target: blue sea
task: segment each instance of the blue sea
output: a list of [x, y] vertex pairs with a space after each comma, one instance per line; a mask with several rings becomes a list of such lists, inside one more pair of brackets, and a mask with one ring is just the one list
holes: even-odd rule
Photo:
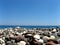
[[[19, 27], [24, 28], [28, 28], [26, 29], [30, 28], [28, 29], [35, 28], [60, 28], [60, 26], [19, 26]], [[7, 28], [14, 28], [18, 27], [16, 24], [15, 26], [9, 25], [0, 25], [0, 29]]]

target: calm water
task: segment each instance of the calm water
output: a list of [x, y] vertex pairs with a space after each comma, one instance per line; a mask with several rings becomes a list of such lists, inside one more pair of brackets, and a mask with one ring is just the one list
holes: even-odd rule
[[[60, 26], [20, 26], [18, 27], [25, 28], [60, 28]], [[1, 29], [6, 28], [16, 28], [18, 26], [13, 26], [9, 25], [11, 26], [6, 25], [2, 26], [4, 25], [0, 25], [0, 28], [3, 28]]]

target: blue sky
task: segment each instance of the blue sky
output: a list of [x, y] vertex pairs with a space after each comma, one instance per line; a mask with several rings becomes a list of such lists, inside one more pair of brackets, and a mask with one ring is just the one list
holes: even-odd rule
[[3, 24], [4, 25], [8, 24], [9, 26], [9, 24], [16, 25], [21, 25], [19, 24], [26, 25], [46, 25], [47, 23], [47, 25], [51, 24], [52, 25], [56, 25], [60, 24], [60, 0], [0, 0], [0, 25]]

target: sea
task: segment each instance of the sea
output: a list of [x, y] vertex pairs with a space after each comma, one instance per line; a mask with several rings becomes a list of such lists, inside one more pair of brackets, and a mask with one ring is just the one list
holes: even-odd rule
[[0, 25], [0, 29], [9, 28], [14, 28], [18, 27], [30, 29], [33, 28], [60, 28], [60, 26], [50, 26], [52, 25], [48, 26], [49, 25], [43, 26], [35, 26], [27, 25], [29, 26], [23, 25], [25, 26], [15, 25]]

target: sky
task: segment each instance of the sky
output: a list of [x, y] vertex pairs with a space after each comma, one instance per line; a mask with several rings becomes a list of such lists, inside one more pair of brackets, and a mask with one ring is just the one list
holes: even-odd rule
[[59, 25], [60, 23], [60, 0], [0, 0], [0, 25]]

